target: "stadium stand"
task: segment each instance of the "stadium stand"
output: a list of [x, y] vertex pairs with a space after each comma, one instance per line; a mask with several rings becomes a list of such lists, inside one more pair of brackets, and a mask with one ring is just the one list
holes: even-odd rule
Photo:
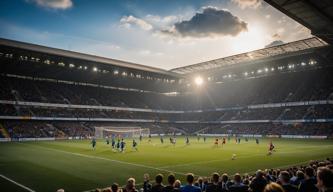
[[[2, 68], [0, 78], [0, 114], [2, 127], [12, 137], [70, 137], [74, 136], [87, 137], [94, 135], [94, 127], [102, 122], [106, 125], [115, 125], [121, 123], [126, 126], [139, 125], [151, 129], [151, 133], [156, 134], [170, 133], [176, 129], [184, 134], [236, 134], [287, 135], [332, 136], [333, 102], [333, 80], [331, 76], [333, 69], [330, 62], [332, 59], [331, 48], [317, 38], [313, 38], [281, 46], [285, 49], [290, 49], [293, 54], [277, 52], [279, 46], [264, 51], [275, 51], [274, 56], [268, 57], [258, 56], [258, 60], [250, 65], [233, 63], [232, 67], [227, 66], [227, 59], [216, 60], [221, 63], [219, 68], [209, 69], [209, 62], [176, 69], [170, 72], [152, 68], [142, 68], [126, 63], [126, 67], [109, 63], [114, 61], [106, 60], [107, 64], [100, 62], [98, 57], [89, 55], [89, 60], [77, 59], [88, 56], [83, 54], [68, 56], [71, 52], [61, 50], [61, 54], [54, 55], [54, 49], [38, 46], [24, 43], [2, 40], [0, 55]], [[199, 87], [192, 83], [193, 76], [198, 70], [206, 78], [204, 87]], [[181, 77], [175, 72], [185, 71], [188, 75]], [[242, 56], [233, 56], [234, 59], [243, 62]], [[254, 55], [263, 50], [246, 53]], [[83, 78], [84, 75], [92, 78]]]

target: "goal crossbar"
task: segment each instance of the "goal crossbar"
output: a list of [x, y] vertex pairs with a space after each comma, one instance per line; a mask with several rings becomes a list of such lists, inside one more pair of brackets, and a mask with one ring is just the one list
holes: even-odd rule
[[150, 133], [150, 129], [149, 128], [135, 127], [127, 127], [129, 126], [124, 127], [106, 126], [102, 126], [98, 127], [95, 127], [95, 137], [99, 138], [103, 138], [104, 137], [104, 133], [107, 134], [107, 133], [120, 134], [129, 137], [137, 137], [141, 135], [147, 135]]

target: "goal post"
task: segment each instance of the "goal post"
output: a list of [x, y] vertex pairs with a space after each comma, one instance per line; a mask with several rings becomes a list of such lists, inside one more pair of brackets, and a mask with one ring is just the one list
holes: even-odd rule
[[133, 127], [124, 127], [106, 126], [103, 126], [99, 127], [95, 127], [95, 137], [98, 138], [104, 138], [114, 136], [125, 138], [139, 138], [141, 134], [143, 136], [147, 136], [150, 134], [150, 130], [149, 128]]

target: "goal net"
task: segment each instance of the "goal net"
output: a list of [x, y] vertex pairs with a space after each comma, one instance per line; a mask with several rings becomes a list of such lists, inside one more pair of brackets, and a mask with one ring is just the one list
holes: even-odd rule
[[95, 137], [98, 138], [104, 138], [114, 136], [124, 138], [139, 138], [140, 136], [141, 135], [146, 137], [147, 136], [150, 134], [150, 130], [149, 128], [133, 127], [121, 127], [107, 126], [104, 126], [100, 127], [95, 127]]

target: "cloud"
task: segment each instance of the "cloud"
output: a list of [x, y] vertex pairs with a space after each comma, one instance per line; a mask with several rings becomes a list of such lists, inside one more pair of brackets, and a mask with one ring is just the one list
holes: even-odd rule
[[281, 38], [281, 35], [277, 33], [276, 33], [272, 35], [272, 38], [277, 39]]
[[130, 28], [132, 26], [136, 26], [144, 30], [148, 31], [153, 29], [153, 26], [151, 24], [144, 20], [133, 16], [131, 15], [129, 16], [123, 16], [120, 20], [120, 24], [125, 27], [128, 28]]
[[151, 15], [149, 14], [144, 17], [146, 21], [154, 25], [154, 28], [159, 28], [173, 25], [175, 22], [179, 21], [179, 19], [178, 17], [173, 15], [162, 17], [161, 17], [157, 15]]
[[284, 44], [285, 43], [281, 40], [276, 40], [272, 42], [265, 46], [265, 48], [272, 47]]
[[57, 9], [61, 9], [63, 10], [71, 8], [73, 5], [73, 4], [72, 0], [25, 0], [28, 2], [32, 2], [39, 6], [46, 8]]
[[261, 0], [233, 0], [231, 1], [237, 4], [237, 5], [243, 9], [248, 7], [253, 8], [258, 8], [261, 4], [262, 3]]
[[165, 34], [174, 35], [176, 36], [201, 38], [204, 37], [227, 36], [236, 36], [243, 31], [247, 31], [247, 23], [243, 21], [239, 18], [235, 16], [230, 12], [226, 10], [215, 8], [217, 7], [203, 7], [201, 12], [197, 12], [193, 17], [188, 20], [185, 20], [175, 23], [171, 29], [161, 31]]

